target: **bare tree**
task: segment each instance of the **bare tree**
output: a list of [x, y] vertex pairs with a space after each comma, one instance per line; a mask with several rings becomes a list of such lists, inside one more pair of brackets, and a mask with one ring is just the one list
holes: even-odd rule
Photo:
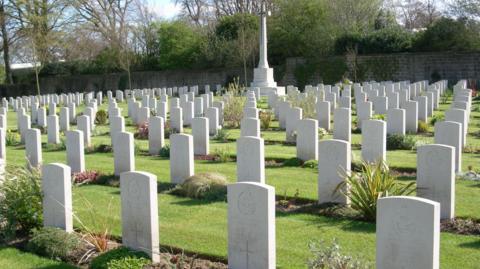
[[475, 20], [480, 20], [480, 0], [452, 0], [449, 5], [450, 12], [455, 16], [459, 17], [463, 17]]
[[137, 13], [136, 4], [135, 0], [77, 0], [72, 2], [75, 9], [76, 9], [79, 17], [90, 27], [91, 31], [99, 33], [103, 39], [107, 42], [110, 48], [114, 49], [117, 53], [117, 62], [120, 68], [126, 71], [128, 76], [129, 88], [132, 89], [131, 78], [131, 73], [132, 55], [130, 47], [131, 43], [131, 36], [133, 25], [134, 17]]
[[438, 1], [434, 0], [425, 0], [421, 1], [417, 0], [400, 0], [395, 2], [395, 6], [398, 15], [401, 19], [405, 27], [406, 28], [411, 30], [424, 28], [429, 26], [441, 16], [441, 15], [438, 9]]

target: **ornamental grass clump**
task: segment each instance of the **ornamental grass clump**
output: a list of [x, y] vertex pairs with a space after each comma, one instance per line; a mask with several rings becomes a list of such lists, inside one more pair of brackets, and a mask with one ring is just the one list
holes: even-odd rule
[[372, 221], [376, 219], [377, 200], [383, 197], [409, 195], [415, 191], [414, 182], [406, 184], [400, 183], [392, 174], [385, 162], [369, 163], [363, 162], [360, 172], [352, 172], [350, 175], [344, 172], [344, 181], [338, 185], [335, 191], [336, 193], [340, 193], [350, 199], [351, 207], [359, 212], [365, 220]]

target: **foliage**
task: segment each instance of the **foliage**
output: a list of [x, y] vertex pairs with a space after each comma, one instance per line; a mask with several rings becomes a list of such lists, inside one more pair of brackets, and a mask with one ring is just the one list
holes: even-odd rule
[[480, 50], [480, 38], [479, 34], [480, 30], [480, 24], [477, 22], [468, 20], [461, 18], [456, 20], [451, 18], [442, 18], [438, 20], [430, 27], [426, 31], [422, 33], [414, 45], [416, 51], [463, 51]]
[[370, 32], [363, 36], [356, 33], [348, 33], [338, 38], [335, 42], [335, 53], [338, 55], [343, 55], [349, 51], [349, 49], [354, 49], [360, 54], [387, 53], [407, 52], [411, 50], [413, 40], [415, 36], [410, 32], [400, 27], [390, 27]]
[[336, 193], [340, 193], [350, 199], [352, 209], [359, 211], [366, 220], [373, 221], [376, 219], [377, 202], [379, 198], [391, 196], [409, 195], [414, 192], [414, 182], [407, 184], [400, 184], [390, 171], [387, 165], [383, 162], [379, 162], [371, 164], [363, 162], [361, 172], [353, 172], [349, 175], [344, 172], [344, 181], [338, 185], [335, 191]]
[[215, 159], [214, 157], [214, 161], [218, 162], [223, 163], [230, 161], [231, 158], [230, 157], [229, 148], [227, 147], [223, 147], [225, 148], [219, 148], [215, 149], [214, 153]]
[[335, 238], [331, 246], [327, 246], [324, 241], [313, 241], [309, 243], [309, 249], [314, 258], [310, 258], [307, 263], [309, 269], [364, 269], [371, 268], [371, 265], [355, 258], [347, 255], [342, 254], [341, 248]]
[[303, 164], [303, 167], [308, 168], [317, 168], [318, 166], [318, 161], [316, 160], [307, 160], [309, 161], [305, 161]]
[[227, 192], [227, 181], [225, 176], [221, 174], [215, 173], [201, 173], [193, 176], [189, 178], [172, 190], [172, 194], [175, 194], [196, 199], [201, 199], [210, 201], [225, 200]]
[[134, 251], [129, 249], [125, 247], [121, 247], [109, 251], [102, 254], [94, 258], [91, 263], [90, 266], [91, 269], [111, 269], [110, 265], [117, 266], [112, 268], [118, 269], [123, 268], [138, 268], [136, 267], [118, 267], [123, 264], [122, 260], [127, 259], [127, 265], [138, 265], [143, 263], [143, 259], [149, 259], [149, 257], [146, 253], [138, 251]]
[[217, 133], [214, 138], [216, 140], [223, 143], [229, 142], [228, 141], [230, 134], [228, 131], [228, 130], [221, 128], [222, 129], [218, 129]]
[[438, 115], [433, 115], [430, 120], [430, 125], [434, 126], [437, 121], [440, 121], [444, 119], [445, 118], [441, 115], [437, 114]]
[[271, 124], [271, 122], [273, 119], [273, 113], [269, 111], [260, 111], [259, 113], [259, 117], [261, 125], [261, 128], [264, 130], [268, 130]]
[[293, 167], [298, 167], [303, 165], [303, 161], [301, 159], [295, 158], [292, 158], [285, 160], [283, 163], [284, 166]]
[[233, 40], [239, 38], [243, 29], [247, 31], [252, 31], [257, 32], [259, 28], [258, 17], [252, 14], [244, 14], [239, 13], [229, 16], [225, 16], [221, 17], [217, 24], [215, 28], [215, 35], [220, 38], [227, 40]]
[[100, 173], [97, 171], [91, 170], [93, 171], [86, 171], [78, 173], [75, 173], [73, 176], [73, 182], [78, 185], [87, 184], [96, 182], [99, 178], [100, 177]]
[[403, 150], [412, 150], [415, 146], [416, 140], [414, 136], [412, 135], [391, 134], [388, 134], [387, 137], [387, 149], [390, 150], [402, 149]]
[[137, 269], [135, 268], [141, 269], [152, 262], [148, 259], [143, 257], [122, 257], [124, 258], [112, 260], [108, 262], [108, 268], [111, 269]]
[[243, 117], [243, 109], [246, 101], [244, 97], [228, 96], [225, 99], [224, 119], [225, 125], [226, 125], [233, 128], [238, 128]]
[[81, 242], [78, 236], [74, 233], [68, 233], [58, 228], [48, 227], [44, 227], [39, 229], [34, 230], [32, 237], [28, 243], [27, 248], [30, 251], [35, 253], [39, 255], [48, 257], [51, 259], [58, 259], [66, 261], [69, 256], [74, 251], [80, 247]]
[[166, 145], [160, 149], [159, 156], [165, 158], [169, 158], [170, 156], [170, 145]]
[[427, 123], [423, 121], [418, 121], [418, 132], [421, 133], [427, 133], [429, 129], [429, 127]]
[[19, 144], [20, 144], [20, 134], [16, 132], [12, 132], [9, 128], [6, 133], [5, 142], [7, 147], [8, 146], [15, 146]]
[[318, 138], [321, 139], [325, 137], [328, 133], [326, 129], [322, 128], [318, 128]]
[[106, 125], [108, 120], [108, 113], [103, 109], [99, 109], [96, 114], [95, 120], [95, 124], [100, 125]]
[[12, 166], [7, 166], [4, 181], [0, 183], [0, 236], [8, 238], [14, 236], [18, 233], [23, 234], [27, 234], [33, 229], [41, 227], [43, 222], [42, 207], [41, 175], [39, 170], [35, 168], [28, 169], [24, 167]]
[[149, 131], [148, 121], [137, 126], [137, 130], [134, 136], [138, 139], [148, 139]]

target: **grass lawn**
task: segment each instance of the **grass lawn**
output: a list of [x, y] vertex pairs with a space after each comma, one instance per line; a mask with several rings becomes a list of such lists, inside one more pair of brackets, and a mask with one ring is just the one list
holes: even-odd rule
[[[305, 268], [305, 262], [310, 256], [307, 244], [312, 240], [324, 240], [329, 243], [336, 237], [346, 254], [358, 256], [373, 262], [375, 255], [375, 224], [360, 221], [342, 220], [311, 214], [281, 213], [277, 211], [276, 226], [277, 265], [281, 268]], [[163, 247], [173, 247], [225, 259], [227, 254], [227, 205], [223, 202], [206, 202], [159, 193], [159, 204], [160, 240]], [[74, 187], [74, 209], [78, 217], [89, 226], [100, 219], [108, 221], [112, 226], [112, 233], [117, 236], [121, 235], [119, 188], [91, 185], [87, 186]], [[299, 197], [315, 200], [317, 196], [317, 169], [294, 167], [269, 168], [266, 169], [266, 183], [275, 187], [277, 195], [294, 196], [297, 192]], [[480, 237], [441, 233], [441, 268], [478, 268], [480, 261]], [[456, 216], [480, 219], [480, 183], [458, 180], [456, 184]], [[264, 139], [272, 142], [265, 145], [265, 155], [267, 159], [285, 160], [295, 157], [296, 147], [280, 143], [285, 140], [285, 131], [261, 131]], [[156, 175], [161, 189], [169, 187], [169, 159], [147, 156], [141, 153], [136, 155], [136, 170], [149, 172]], [[47, 266], [63, 266], [53, 262], [49, 264], [36, 266], [43, 260], [37, 257], [19, 258], [26, 254], [13, 249], [0, 249], [0, 268], [65, 268]], [[219, 163], [204, 161], [195, 161], [195, 172], [218, 172], [226, 175], [230, 182], [235, 182], [236, 168], [235, 162]], [[413, 170], [416, 166], [416, 151], [397, 150], [387, 152], [387, 161], [391, 167]], [[113, 174], [113, 155], [109, 153], [85, 154], [87, 170], [99, 170], [105, 174]], [[474, 110], [471, 114], [467, 148], [480, 148], [480, 112]], [[10, 164], [23, 164], [25, 160], [24, 146], [15, 146], [7, 148], [7, 159]], [[95, 144], [110, 144], [107, 126], [97, 126], [91, 141]], [[65, 163], [66, 159], [65, 151], [43, 151], [44, 163], [57, 162]], [[211, 151], [224, 150], [235, 156], [236, 146], [234, 141], [223, 143], [211, 140]], [[463, 170], [470, 166], [479, 170], [480, 154], [463, 154]], [[354, 156], [360, 157], [359, 147], [354, 146], [361, 143], [361, 134], [353, 134]], [[8, 115], [8, 124], [11, 129], [16, 129], [16, 113], [10, 111]], [[417, 135], [417, 139], [430, 143], [434, 140], [431, 134]], [[136, 143], [140, 149], [147, 150], [148, 141], [139, 139]], [[231, 140], [239, 137], [239, 130], [229, 130]], [[445, 104], [435, 113], [442, 115], [449, 105]], [[122, 114], [127, 115], [126, 104], [119, 104], [123, 109]], [[10, 262], [17, 262], [19, 266], [10, 267]], [[478, 107], [480, 101], [474, 101], [473, 108]], [[94, 205], [93, 209], [87, 206], [87, 200]], [[127, 131], [134, 131], [134, 127], [127, 126]], [[277, 122], [273, 122], [273, 127], [279, 126]], [[82, 112], [83, 106], [76, 110]], [[30, 265], [19, 264], [24, 261]], [[46, 142], [45, 134], [42, 141]], [[101, 106], [106, 109], [106, 103]]]
[[34, 255], [34, 254], [23, 252], [15, 248], [5, 247], [0, 247], [0, 268], [5, 269], [62, 269], [72, 269], [76, 268], [76, 267], [56, 261]]

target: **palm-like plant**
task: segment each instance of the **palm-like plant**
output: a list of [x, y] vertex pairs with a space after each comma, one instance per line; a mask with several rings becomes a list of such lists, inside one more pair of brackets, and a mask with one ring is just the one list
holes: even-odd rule
[[352, 208], [360, 212], [365, 219], [369, 221], [372, 221], [376, 219], [377, 202], [379, 198], [390, 196], [410, 195], [415, 190], [414, 186], [415, 182], [413, 182], [406, 184], [399, 183], [395, 176], [392, 175], [387, 165], [382, 161], [375, 163], [369, 163], [363, 162], [361, 171], [349, 174], [345, 173], [343, 182], [338, 185], [335, 191], [340, 193], [349, 198]]

